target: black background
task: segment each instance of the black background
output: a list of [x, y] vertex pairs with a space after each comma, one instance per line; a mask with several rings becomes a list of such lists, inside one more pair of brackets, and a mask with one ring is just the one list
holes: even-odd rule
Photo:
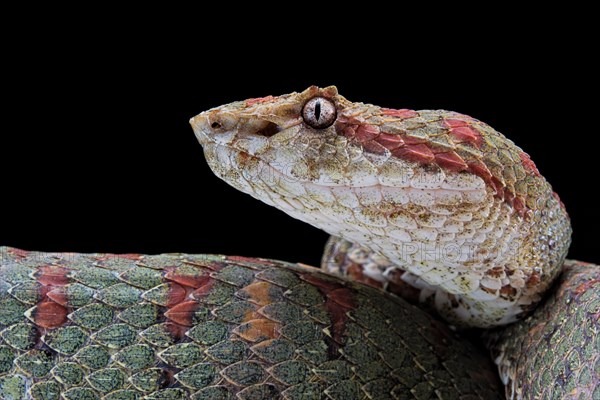
[[85, 31], [83, 22], [78, 28], [43, 32], [30, 41], [14, 43], [5, 52], [3, 129], [0, 141], [0, 245], [48, 251], [164, 253], [168, 252], [204, 252], [266, 257], [317, 264], [327, 235], [237, 191], [212, 175], [189, 125], [189, 118], [208, 108], [236, 100], [300, 91], [311, 85], [337, 85], [340, 93], [349, 99], [395, 108], [441, 108], [462, 112], [489, 123], [527, 151], [567, 205], [575, 232], [570, 257], [600, 263], [597, 248], [599, 214], [597, 196], [591, 192], [598, 186], [597, 152], [593, 140], [598, 134], [598, 114], [586, 110], [592, 77], [585, 54], [559, 41], [561, 34], [520, 38], [517, 44], [503, 39], [476, 44], [446, 37], [430, 41], [400, 35], [368, 38], [361, 42], [345, 41], [343, 34], [324, 31], [285, 38], [285, 44], [275, 44], [276, 28], [271, 33], [240, 30], [228, 39], [209, 29], [176, 34], [163, 27], [152, 33], [148, 31], [119, 32], [114, 38], [104, 30], [98, 35]]

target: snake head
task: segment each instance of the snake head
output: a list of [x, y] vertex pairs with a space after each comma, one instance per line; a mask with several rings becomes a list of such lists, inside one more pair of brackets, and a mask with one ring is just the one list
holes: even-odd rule
[[[393, 265], [409, 271], [430, 285], [440, 286], [449, 293], [469, 295], [471, 300], [502, 298], [513, 305], [523, 296], [535, 297], [556, 275], [569, 243], [570, 227], [564, 209], [529, 157], [511, 141], [484, 123], [462, 114], [440, 110], [391, 109], [350, 101], [339, 95], [336, 87], [318, 88], [313, 86], [302, 92], [275, 97], [271, 96], [232, 103], [203, 112], [190, 121], [203, 148], [206, 159], [215, 174], [236, 188], [297, 218], [382, 256]], [[500, 313], [491, 319], [508, 321], [513, 315]]]
[[[479, 122], [460, 114], [442, 111], [393, 110], [367, 104], [350, 102], [339, 94], [336, 87], [320, 88], [313, 86], [304, 91], [276, 97], [271, 96], [235, 102], [203, 112], [190, 120], [210, 166], [217, 175], [233, 186], [287, 212], [291, 209], [296, 214], [311, 215], [314, 209], [330, 210], [337, 204], [345, 204], [349, 210], [343, 210], [343, 220], [348, 223], [357, 222], [356, 216], [371, 228], [386, 226], [391, 213], [405, 210], [411, 202], [420, 207], [429, 207], [436, 203], [435, 195], [440, 198], [439, 205], [455, 205], [467, 201], [483, 201], [492, 190], [503, 194], [514, 183], [493, 175], [502, 173], [502, 169], [488, 167], [484, 159], [482, 148], [487, 142], [486, 136], [500, 135], [493, 130], [475, 126]], [[327, 228], [330, 224], [316, 224], [331, 233], [340, 234]], [[521, 207], [524, 201], [520, 196], [515, 203]]]
[[291, 185], [313, 182], [328, 185], [345, 184], [349, 179], [354, 180], [359, 174], [346, 173], [345, 167], [351, 164], [352, 150], [358, 150], [350, 147], [348, 139], [338, 134], [338, 119], [354, 105], [339, 94], [335, 86], [321, 88], [313, 86], [304, 91], [276, 97], [271, 96], [236, 102], [211, 109], [196, 116], [190, 121], [196, 135], [203, 148], [207, 161], [216, 174], [235, 187], [253, 195], [265, 186], [278, 188], [281, 180]]

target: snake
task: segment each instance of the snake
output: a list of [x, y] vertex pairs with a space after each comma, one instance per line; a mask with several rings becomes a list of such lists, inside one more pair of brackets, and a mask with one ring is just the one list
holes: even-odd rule
[[527, 154], [499, 132], [471, 117], [450, 111], [394, 109], [348, 101], [333, 87], [311, 87], [303, 92], [238, 101], [202, 112], [190, 121], [211, 171], [231, 186], [331, 234], [319, 269], [302, 264], [241, 256], [178, 254], [163, 255], [46, 253], [0, 246], [0, 399], [70, 400], [287, 399], [491, 399], [600, 398], [599, 267], [565, 259], [572, 231], [565, 207]]

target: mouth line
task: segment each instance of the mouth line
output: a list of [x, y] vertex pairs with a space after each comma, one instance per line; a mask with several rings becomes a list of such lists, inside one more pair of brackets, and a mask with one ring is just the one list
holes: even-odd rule
[[[211, 145], [217, 147], [226, 149], [230, 154], [235, 153], [242, 155], [246, 159], [251, 159], [257, 161], [262, 166], [266, 166], [273, 172], [279, 175], [284, 179], [302, 184], [315, 184], [311, 182], [304, 180], [300, 180], [288, 175], [273, 167], [267, 162], [261, 158], [253, 154], [251, 154], [246, 151], [230, 145], [219, 143], [213, 139], [202, 130], [202, 134], [207, 140], [207, 145]], [[325, 187], [332, 187], [325, 185], [319, 185]], [[201, 145], [204, 147], [204, 144]]]
[[[207, 145], [211, 145], [217, 147], [226, 149], [231, 157], [234, 152], [241, 155], [245, 159], [250, 159], [259, 163], [260, 168], [269, 168], [269, 174], [273, 179], [272, 183], [277, 180], [284, 180], [289, 183], [293, 183], [301, 185], [312, 185], [323, 188], [327, 188], [331, 190], [342, 189], [359, 190], [363, 189], [386, 190], [413, 191], [428, 191], [426, 192], [437, 191], [463, 193], [477, 192], [479, 189], [464, 190], [447, 188], [428, 189], [418, 188], [410, 186], [389, 186], [379, 183], [370, 185], [356, 186], [346, 184], [340, 185], [334, 184], [330, 185], [320, 182], [316, 182], [308, 180], [302, 180], [287, 174], [276, 168], [258, 156], [251, 154], [246, 151], [233, 146], [228, 145], [217, 142], [211, 138], [202, 131], [207, 140]], [[236, 162], [233, 162], [230, 157], [231, 165], [236, 166], [240, 164]], [[257, 176], [253, 177], [262, 180]], [[264, 184], [270, 184], [266, 182]]]

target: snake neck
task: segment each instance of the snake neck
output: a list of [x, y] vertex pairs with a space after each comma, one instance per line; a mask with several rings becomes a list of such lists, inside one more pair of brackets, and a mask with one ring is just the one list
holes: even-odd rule
[[[547, 196], [541, 211], [523, 217], [505, 203], [493, 198], [492, 192], [487, 192], [488, 202], [482, 202], [483, 207], [462, 207], [459, 212], [440, 214], [449, 209], [436, 206], [420, 207], [418, 215], [402, 210], [403, 226], [385, 230], [377, 238], [359, 231], [332, 230], [330, 224], [324, 223], [320, 227], [334, 235], [326, 247], [322, 265], [329, 272], [343, 274], [372, 285], [386, 288], [414, 301], [427, 304], [454, 325], [466, 327], [490, 327], [513, 322], [535, 308], [560, 271], [569, 241], [570, 229], [565, 211], [560, 202], [551, 194]], [[296, 214], [297, 218], [307, 218]]]

